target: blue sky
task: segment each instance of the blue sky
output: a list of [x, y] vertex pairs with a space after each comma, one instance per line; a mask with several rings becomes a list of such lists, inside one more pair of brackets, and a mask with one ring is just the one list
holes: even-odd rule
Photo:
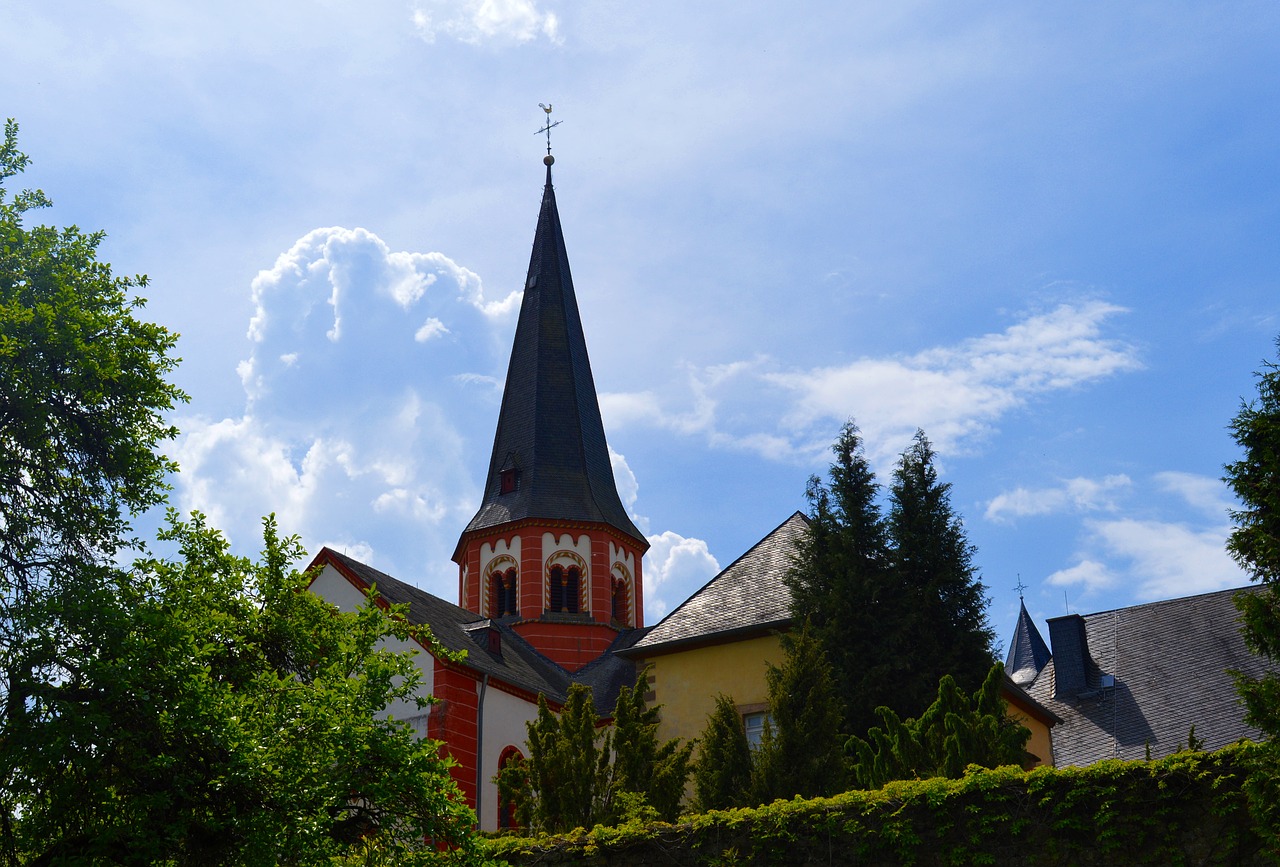
[[451, 550], [478, 503], [543, 180], [540, 101], [554, 104], [557, 195], [605, 421], [623, 496], [654, 544], [644, 574], [651, 623], [796, 510], [845, 418], [858, 422], [882, 481], [918, 426], [932, 439], [991, 596], [990, 620], [1003, 639], [1014, 625], [1019, 577], [1036, 617], [1092, 611], [1247, 583], [1222, 551], [1230, 497], [1218, 477], [1236, 453], [1225, 428], [1280, 330], [1280, 63], [1280, 7], [1268, 3], [984, 4], [561, 2], [554, 0], [425, 0], [187, 4], [128, 2], [17, 3], [0, 1], [0, 113], [16, 118], [33, 165], [24, 179], [55, 199], [41, 220], [108, 231], [102, 254], [122, 273], [149, 274], [147, 315], [181, 333], [179, 382], [193, 397], [178, 415], [176, 504], [204, 510], [246, 552], [270, 510], [312, 550], [327, 543], [447, 598], [457, 596]]

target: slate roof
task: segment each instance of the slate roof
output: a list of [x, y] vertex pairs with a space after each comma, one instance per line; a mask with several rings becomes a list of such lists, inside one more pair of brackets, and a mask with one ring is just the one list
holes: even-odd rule
[[[644, 549], [649, 545], [626, 513], [616, 489], [555, 198], [549, 166], [481, 507], [462, 535], [528, 518], [604, 523], [637, 540]], [[501, 473], [509, 468], [518, 472], [517, 490], [501, 494]]]
[[[1239, 631], [1239, 615], [1233, 603], [1234, 589], [1095, 613], [1051, 619], [1050, 626], [1054, 655], [1027, 688], [1029, 694], [1063, 720], [1051, 730], [1055, 765], [1086, 765], [1107, 758], [1143, 759], [1149, 744], [1152, 758], [1164, 756], [1187, 744], [1191, 725], [1208, 750], [1243, 739], [1258, 739], [1261, 732], [1244, 724], [1244, 710], [1237, 697], [1229, 668], [1257, 676], [1267, 669], [1264, 659], [1249, 652]], [[1078, 685], [1064, 691], [1058, 687], [1072, 679], [1055, 670], [1079, 658], [1082, 672]], [[1065, 655], [1059, 647], [1061, 633], [1069, 643], [1078, 640], [1077, 625], [1083, 626], [1083, 643]], [[1114, 678], [1114, 686], [1107, 685], [1107, 676]]]
[[1048, 647], [1024, 605], [1020, 600], [1020, 610], [1013, 639], [1010, 644], [1005, 664], [1005, 672], [1019, 687], [1031, 683], [1048, 662], [1051, 655]]
[[[379, 594], [389, 602], [409, 605], [409, 623], [427, 625], [443, 646], [450, 650], [466, 650], [468, 654], [463, 666], [534, 694], [542, 693], [555, 704], [563, 704], [570, 683], [581, 682], [592, 687], [597, 714], [611, 718], [619, 691], [635, 682], [635, 663], [614, 653], [634, 643], [644, 630], [623, 631], [604, 655], [576, 672], [570, 673], [537, 651], [505, 622], [485, 619], [472, 612], [326, 547], [312, 563], [330, 563], [368, 585], [375, 585]], [[497, 629], [501, 637], [501, 654], [488, 651], [487, 628]]]
[[638, 657], [672, 651], [691, 644], [738, 638], [751, 631], [764, 632], [785, 627], [791, 623], [790, 592], [783, 579], [792, 566], [797, 544], [807, 530], [808, 520], [802, 513], [796, 512], [658, 623], [626, 653]]

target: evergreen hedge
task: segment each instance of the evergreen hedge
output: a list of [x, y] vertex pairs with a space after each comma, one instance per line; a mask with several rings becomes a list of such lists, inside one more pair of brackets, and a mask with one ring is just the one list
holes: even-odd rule
[[1116, 865], [1275, 864], [1277, 852], [1267, 846], [1253, 824], [1243, 783], [1261, 753], [1257, 745], [1241, 744], [1211, 753], [1189, 751], [1152, 762], [1104, 762], [1086, 768], [984, 769], [972, 765], [964, 778], [896, 782], [876, 791], [852, 791], [831, 798], [779, 801], [757, 808], [707, 812], [674, 824], [638, 822], [537, 838], [496, 837], [481, 841], [487, 857], [517, 865], [581, 865], [585, 867], [697, 865], [942, 865]]

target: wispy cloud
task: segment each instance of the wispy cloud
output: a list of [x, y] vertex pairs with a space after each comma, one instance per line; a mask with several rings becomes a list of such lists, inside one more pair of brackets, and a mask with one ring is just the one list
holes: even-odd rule
[[685, 434], [701, 434], [713, 445], [749, 450], [774, 459], [811, 460], [825, 452], [835, 425], [854, 416], [865, 434], [870, 457], [876, 465], [889, 466], [918, 427], [926, 430], [939, 453], [965, 451], [995, 431], [1000, 420], [1045, 392], [1078, 387], [1118, 373], [1142, 367], [1134, 347], [1103, 335], [1104, 323], [1125, 309], [1102, 301], [1062, 305], [1047, 313], [1031, 315], [1001, 332], [965, 340], [954, 346], [933, 348], [910, 356], [861, 359], [844, 365], [783, 372], [767, 357], [687, 371], [685, 381], [661, 396], [653, 392], [606, 395], [602, 403], [612, 424], [651, 424]]
[[[1048, 583], [1061, 586], [1079, 585], [1088, 593], [1127, 585], [1139, 601], [1188, 595], [1245, 584], [1247, 578], [1225, 552], [1225, 543], [1231, 528], [1226, 519], [1225, 487], [1216, 479], [1196, 474], [1169, 471], [1155, 474], [1150, 484], [1164, 495], [1174, 495], [1158, 509], [1162, 517], [1090, 518], [1083, 523], [1077, 565], [1050, 575]], [[1010, 507], [1000, 511], [1002, 515], [1013, 511]], [[1177, 514], [1176, 518], [1164, 518], [1165, 514]]]
[[985, 511], [985, 517], [990, 520], [1005, 522], [1021, 517], [1050, 515], [1065, 512], [1114, 511], [1117, 507], [1117, 496], [1131, 490], [1133, 481], [1126, 475], [1108, 475], [1099, 480], [1080, 477], [1067, 480], [1058, 486], [1034, 489], [1021, 487], [999, 494], [989, 502]]
[[542, 37], [554, 43], [561, 43], [559, 20], [554, 13], [541, 11], [533, 0], [431, 0], [415, 5], [412, 14], [413, 25], [419, 36], [428, 42], [434, 42], [439, 34], [472, 45], [489, 42], [524, 43]]

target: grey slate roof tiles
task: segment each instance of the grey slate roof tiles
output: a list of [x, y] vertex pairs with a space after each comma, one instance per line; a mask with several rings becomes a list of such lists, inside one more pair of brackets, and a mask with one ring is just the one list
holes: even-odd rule
[[808, 520], [802, 513], [796, 512], [669, 614], [628, 651], [630, 655], [642, 657], [646, 653], [663, 652], [692, 643], [716, 640], [738, 635], [746, 631], [785, 627], [791, 621], [790, 592], [783, 579], [792, 566], [797, 544], [807, 530]]
[[[549, 166], [482, 502], [464, 534], [528, 518], [604, 523], [637, 540], [646, 549], [648, 544], [627, 513], [617, 493], [551, 179]], [[505, 469], [517, 472], [515, 490], [502, 493], [501, 474]]]
[[[326, 554], [366, 584], [375, 585], [379, 594], [389, 602], [409, 605], [409, 623], [427, 625], [440, 643], [449, 650], [466, 650], [468, 654], [464, 666], [535, 694], [541, 693], [554, 703], [563, 703], [570, 683], [581, 682], [592, 687], [594, 705], [601, 716], [611, 716], [619, 690], [635, 682], [635, 663], [611, 652], [574, 673], [570, 673], [540, 653], [505, 623], [487, 619], [331, 549], [325, 549]], [[487, 649], [487, 628], [497, 629], [501, 637], [501, 654], [494, 654]], [[643, 630], [621, 632], [611, 649], [629, 646]]]
[[1264, 659], [1249, 652], [1239, 631], [1239, 616], [1233, 604], [1235, 589], [1083, 615], [1084, 643], [1078, 658], [1082, 665], [1081, 686], [1057, 698], [1058, 666], [1070, 663], [1053, 638], [1054, 655], [1027, 689], [1030, 695], [1063, 720], [1051, 730], [1055, 765], [1086, 765], [1107, 758], [1143, 759], [1149, 745], [1152, 758], [1166, 755], [1187, 744], [1191, 725], [1208, 750], [1245, 738], [1258, 739], [1261, 733], [1244, 723], [1244, 713], [1228, 670], [1237, 669], [1256, 677], [1267, 669]]

